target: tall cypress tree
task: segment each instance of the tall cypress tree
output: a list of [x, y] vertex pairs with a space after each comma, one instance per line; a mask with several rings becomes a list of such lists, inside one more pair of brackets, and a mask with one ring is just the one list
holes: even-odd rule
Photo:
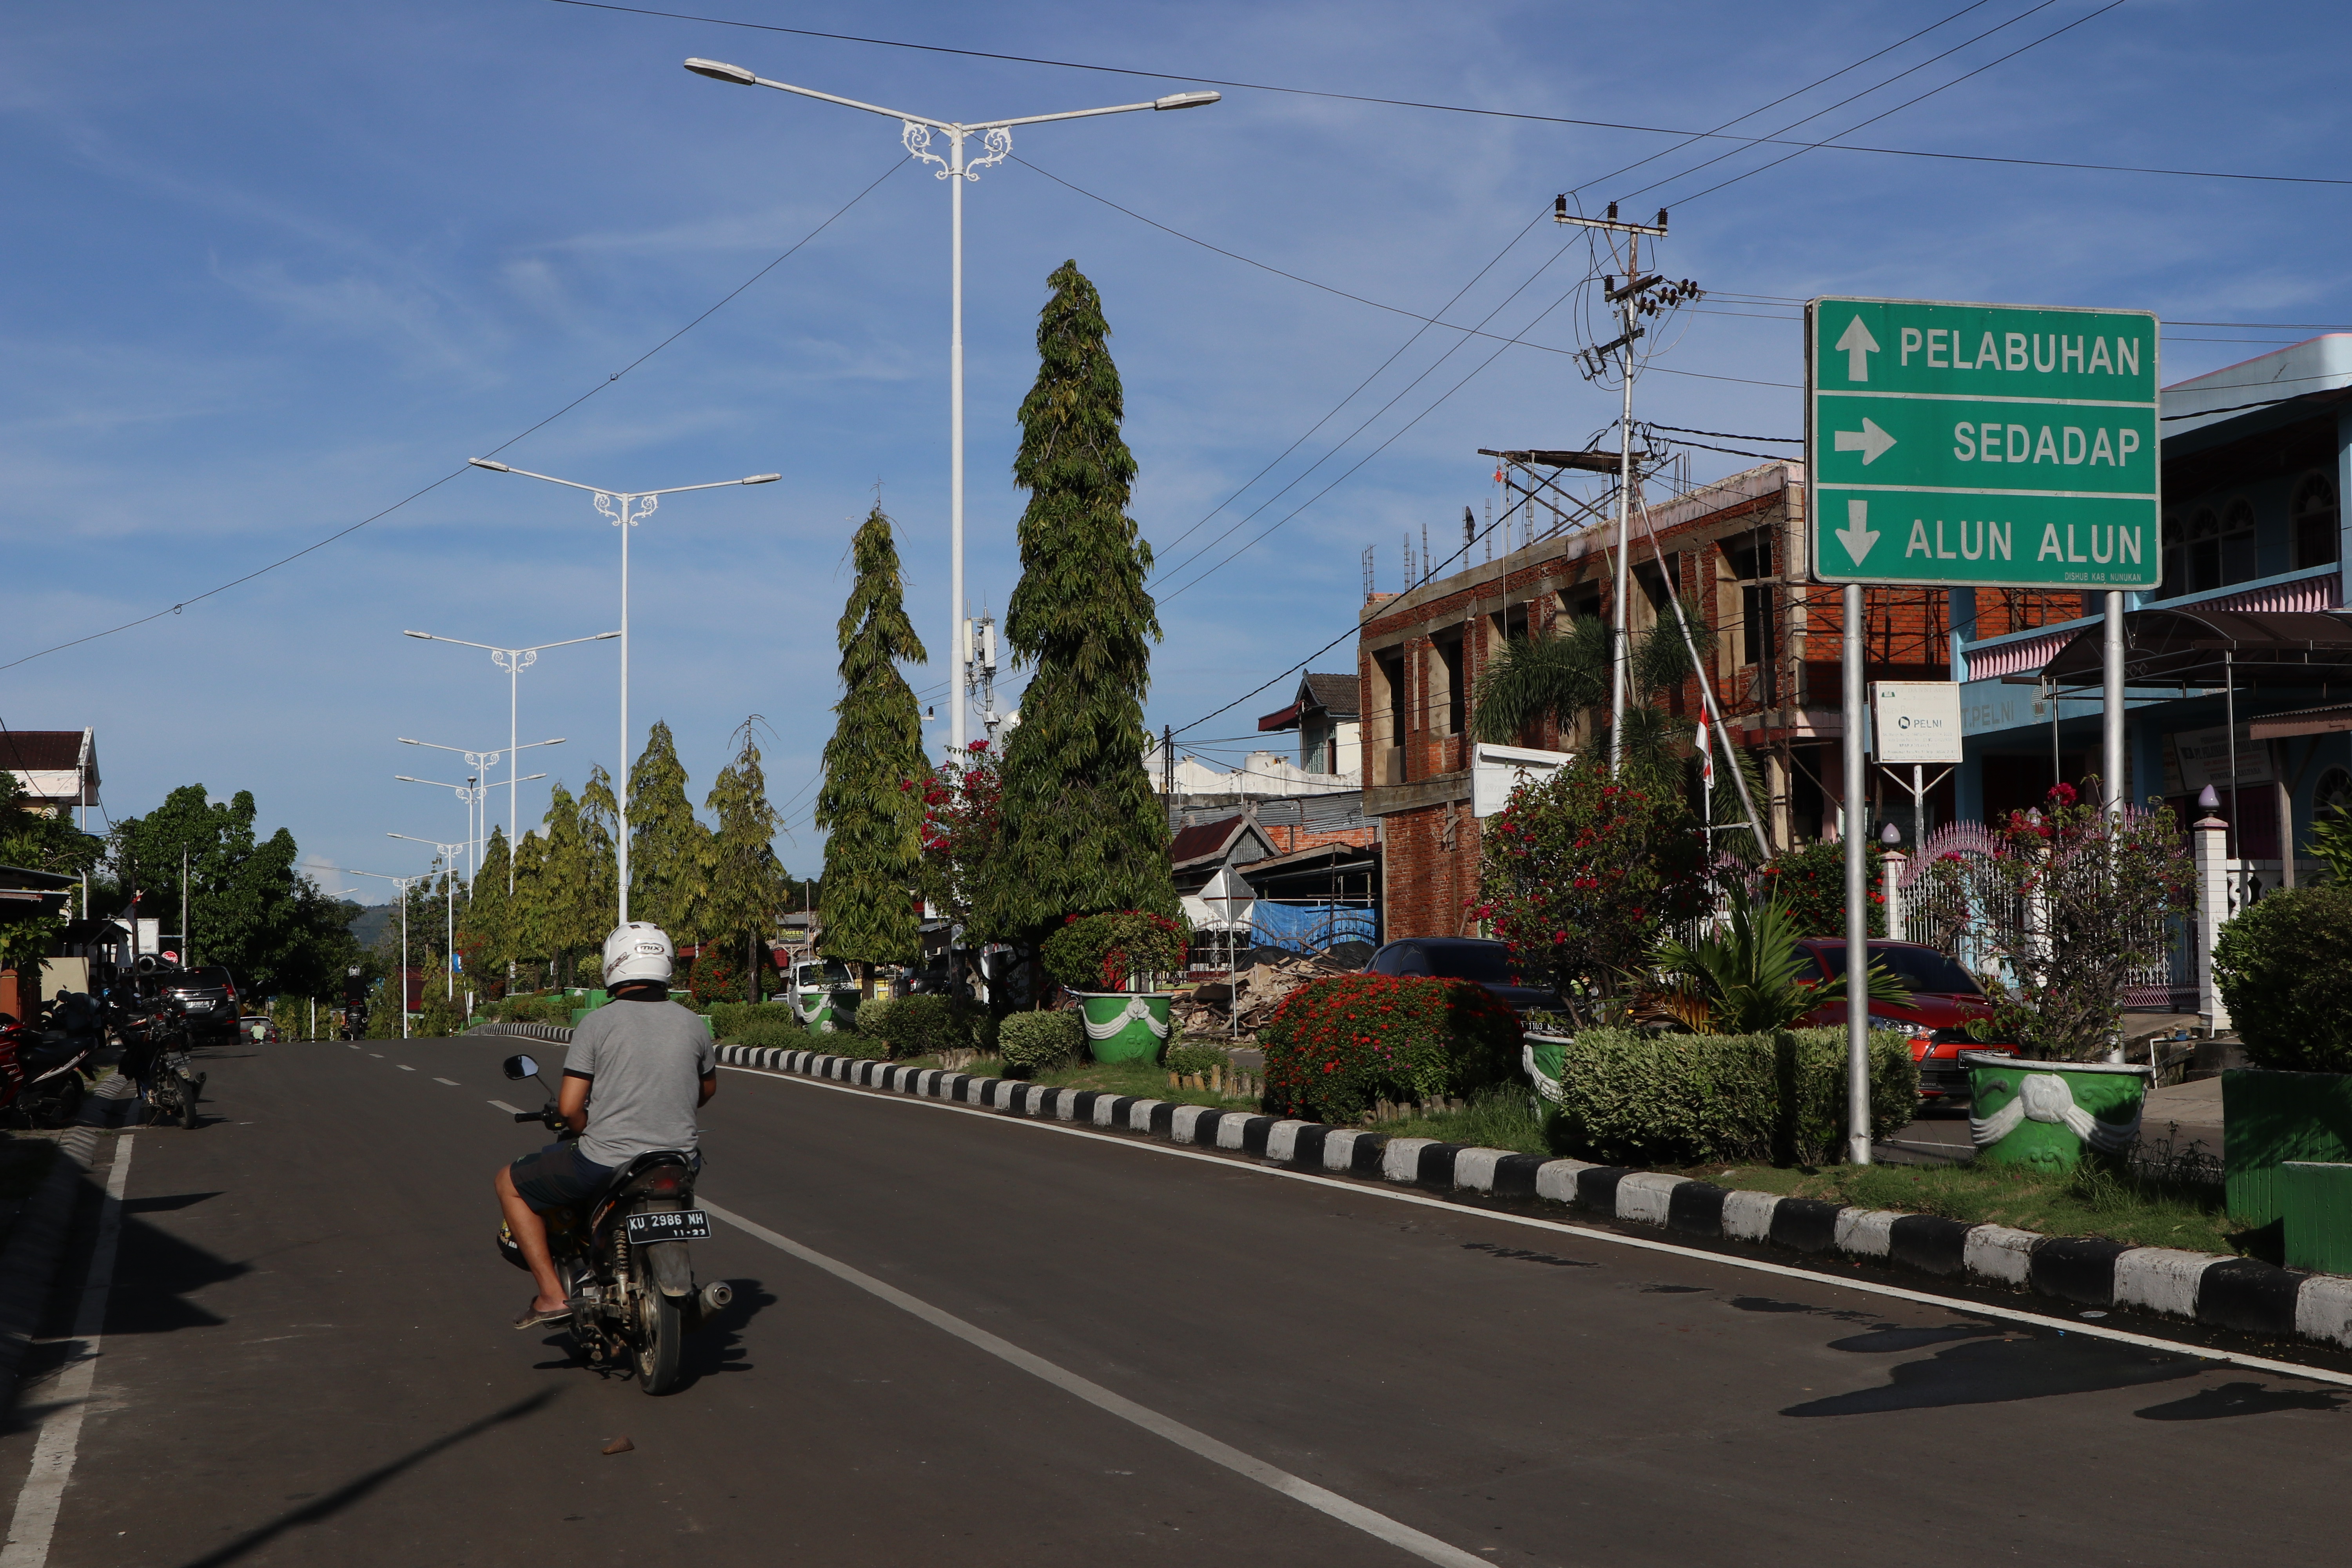
[[629, 774], [631, 919], [653, 921], [679, 944], [698, 942], [709, 935], [700, 918], [702, 868], [708, 855], [709, 831], [696, 816], [685, 791], [688, 777], [677, 752], [673, 734], [666, 721], [658, 721], [651, 727], [646, 746]]
[[1152, 554], [1127, 510], [1137, 465], [1120, 436], [1123, 398], [1099, 295], [1072, 261], [1055, 270], [1037, 332], [1040, 374], [1018, 413], [1024, 434], [1013, 473], [1031, 497], [1018, 529], [1024, 574], [1010, 599], [1003, 626], [1017, 661], [1035, 667], [1003, 759], [998, 846], [977, 921], [990, 935], [1033, 942], [1066, 915], [1130, 908], [1175, 915], [1165, 817], [1141, 762], [1148, 743], [1141, 706], [1149, 683], [1149, 642], [1160, 635], [1155, 606], [1143, 584]]
[[740, 748], [733, 761], [718, 774], [706, 803], [719, 825], [708, 841], [704, 871], [706, 941], [729, 942], [728, 951], [742, 952], [746, 961], [747, 999], [759, 1000], [761, 967], [776, 931], [776, 920], [787, 906], [789, 882], [774, 852], [773, 838], [782, 824], [767, 796], [753, 715], [739, 730]]
[[898, 667], [900, 661], [922, 663], [928, 657], [903, 607], [903, 583], [890, 521], [877, 504], [852, 541], [856, 580], [837, 627], [843, 699], [835, 705], [836, 727], [823, 753], [825, 780], [815, 803], [814, 823], [828, 831], [821, 888], [822, 948], [830, 956], [867, 964], [911, 962], [919, 956], [919, 929], [912, 900], [919, 868], [921, 795], [908, 784], [927, 775], [920, 716], [914, 694]]

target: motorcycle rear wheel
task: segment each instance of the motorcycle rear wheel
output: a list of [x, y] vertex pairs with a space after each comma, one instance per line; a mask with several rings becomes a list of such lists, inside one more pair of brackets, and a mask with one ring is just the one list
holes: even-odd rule
[[658, 1395], [673, 1391], [678, 1381], [685, 1329], [678, 1302], [660, 1290], [650, 1268], [641, 1258], [634, 1260], [637, 1302], [632, 1352], [639, 1386], [646, 1394]]

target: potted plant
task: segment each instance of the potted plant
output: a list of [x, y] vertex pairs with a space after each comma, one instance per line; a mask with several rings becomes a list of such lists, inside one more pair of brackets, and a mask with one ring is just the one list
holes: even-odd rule
[[1182, 969], [1190, 942], [1190, 930], [1184, 921], [1142, 910], [1131, 910], [1071, 917], [1042, 944], [1040, 955], [1049, 975], [1079, 1000], [1091, 1054], [1101, 1062], [1155, 1058], [1171, 1032], [1170, 1009], [1174, 994], [1156, 984]]
[[2072, 1168], [2086, 1150], [2117, 1156], [2136, 1142], [2151, 1069], [2119, 1061], [2124, 995], [2138, 972], [2160, 956], [2165, 916], [2189, 898], [2189, 868], [2178, 822], [2168, 809], [2107, 811], [2093, 779], [2086, 798], [2063, 783], [2050, 790], [2040, 810], [2013, 813], [1997, 827], [1998, 852], [1988, 857], [1945, 856], [1927, 868], [1939, 907], [1963, 912], [1942, 935], [1941, 946], [1999, 963], [2007, 977], [1990, 984], [1997, 1014], [1969, 1031], [1979, 1038], [2018, 1041], [2034, 1060], [1969, 1051], [1958, 1058], [1970, 1075], [1972, 1137], [1979, 1157], [1990, 1163]]
[[2271, 891], [2221, 928], [2213, 957], [2215, 976], [2250, 1067], [2222, 1072], [2225, 1178], [2229, 1212], [2262, 1229], [2281, 1222], [2292, 1233], [2299, 1224], [2281, 1168], [2289, 1162], [2343, 1163], [2352, 1159], [2352, 853], [2339, 853], [2343, 817], [2324, 813], [2310, 848], [2329, 866], [2329, 879], [2315, 886]]

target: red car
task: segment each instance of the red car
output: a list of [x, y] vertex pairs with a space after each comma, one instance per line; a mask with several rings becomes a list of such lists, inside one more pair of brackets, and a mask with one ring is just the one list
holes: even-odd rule
[[[1913, 993], [1906, 1002], [1874, 1001], [1869, 1015], [1872, 1026], [1899, 1030], [1909, 1036], [1913, 1058], [1918, 1065], [1922, 1095], [1930, 1100], [1969, 1094], [1969, 1075], [1957, 1058], [1964, 1049], [2019, 1055], [2017, 1045], [1973, 1040], [1965, 1030], [1972, 1021], [1992, 1017], [1994, 1009], [1973, 976], [1959, 963], [1933, 946], [1875, 939], [1867, 944], [1871, 962], [1889, 971]], [[1845, 943], [1843, 940], [1814, 938], [1799, 943], [1808, 966], [1799, 977], [1814, 982], [1845, 973]], [[1823, 1004], [1802, 1019], [1807, 1026], [1843, 1025], [1849, 1016], [1845, 1002]]]

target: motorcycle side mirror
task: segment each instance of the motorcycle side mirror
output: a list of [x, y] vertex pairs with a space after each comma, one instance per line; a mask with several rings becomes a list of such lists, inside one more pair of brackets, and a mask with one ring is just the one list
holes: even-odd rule
[[502, 1071], [505, 1077], [511, 1080], [520, 1080], [535, 1077], [540, 1070], [534, 1059], [528, 1055], [518, 1055], [506, 1058], [502, 1065]]

